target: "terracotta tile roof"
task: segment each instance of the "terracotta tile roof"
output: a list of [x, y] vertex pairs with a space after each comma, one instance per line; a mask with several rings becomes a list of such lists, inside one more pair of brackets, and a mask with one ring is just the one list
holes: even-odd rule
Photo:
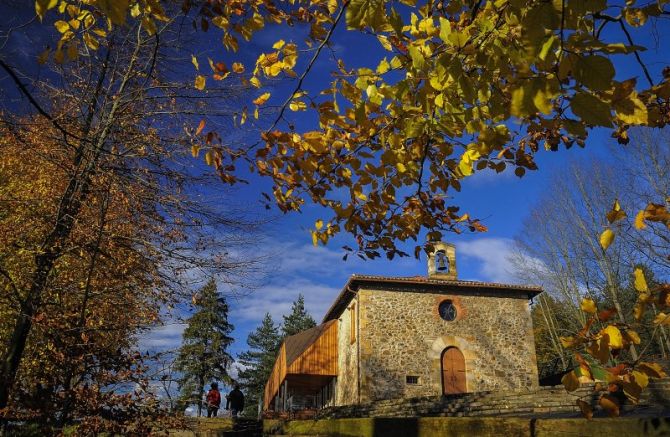
[[335, 320], [331, 320], [322, 324], [288, 337], [284, 340], [285, 344], [286, 362], [287, 369], [311, 344], [313, 344], [321, 335]]
[[343, 309], [355, 295], [359, 287], [364, 284], [371, 285], [386, 285], [401, 288], [409, 288], [418, 287], [434, 289], [444, 289], [449, 286], [449, 291], [473, 289], [494, 291], [495, 290], [517, 293], [530, 298], [540, 294], [543, 290], [540, 286], [528, 285], [507, 284], [488, 282], [442, 279], [419, 276], [403, 277], [395, 276], [362, 275], [354, 274], [349, 279], [335, 301], [326, 313], [323, 320], [324, 322], [337, 318]]

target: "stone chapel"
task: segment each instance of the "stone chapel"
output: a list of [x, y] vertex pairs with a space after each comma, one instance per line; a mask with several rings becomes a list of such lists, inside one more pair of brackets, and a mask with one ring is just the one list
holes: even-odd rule
[[533, 331], [529, 301], [542, 291], [541, 287], [459, 280], [457, 276], [455, 245], [434, 242], [434, 252], [428, 256], [428, 276], [411, 277], [352, 275], [323, 318], [322, 324], [285, 339], [282, 344], [271, 375], [265, 387], [263, 409], [279, 412], [357, 404], [385, 399], [456, 394], [467, 392], [534, 389], [538, 387], [538, 378]]

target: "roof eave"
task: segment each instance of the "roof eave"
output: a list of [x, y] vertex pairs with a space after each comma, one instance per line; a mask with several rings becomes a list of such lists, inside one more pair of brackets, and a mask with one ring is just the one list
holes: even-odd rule
[[544, 291], [541, 286], [517, 286], [505, 284], [492, 283], [442, 280], [437, 280], [430, 282], [424, 280], [420, 281], [409, 278], [405, 279], [393, 278], [359, 276], [354, 274], [349, 279], [333, 303], [324, 316], [322, 323], [324, 323], [340, 316], [341, 311], [356, 294], [361, 284], [394, 284], [402, 287], [415, 286], [431, 288], [449, 287], [453, 287], [457, 289], [478, 289], [502, 291], [521, 295], [525, 295], [527, 299], [531, 299]]

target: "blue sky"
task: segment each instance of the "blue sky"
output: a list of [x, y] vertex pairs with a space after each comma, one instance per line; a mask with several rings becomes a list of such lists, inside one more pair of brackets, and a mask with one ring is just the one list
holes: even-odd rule
[[[236, 341], [232, 348], [234, 356], [246, 349], [246, 337], [259, 323], [265, 312], [270, 312], [275, 321], [281, 321], [281, 315], [289, 312], [291, 303], [302, 292], [308, 310], [318, 322], [352, 273], [406, 276], [426, 274], [425, 259], [404, 258], [392, 260], [362, 261], [354, 256], [343, 262], [341, 245], [353, 243], [348, 236], [342, 235], [331, 241], [327, 247], [312, 247], [309, 230], [317, 218], [323, 218], [322, 209], [308, 204], [300, 214], [289, 214], [274, 222], [267, 230], [261, 251], [273, 254], [268, 265], [269, 274], [262, 287], [244, 296], [230, 296], [230, 320], [235, 326], [234, 336]], [[489, 231], [483, 234], [446, 235], [446, 239], [457, 244], [457, 265], [460, 279], [505, 282], [515, 282], [513, 269], [507, 258], [512, 248], [512, 239], [520, 231], [522, 222], [538, 198], [551, 189], [548, 183], [549, 177], [571, 162], [586, 161], [593, 159], [609, 159], [611, 147], [620, 147], [603, 131], [593, 131], [584, 150], [577, 147], [557, 152], [540, 152], [537, 157], [539, 171], [529, 172], [521, 180], [510, 171], [497, 175], [492, 172], [480, 172], [464, 181], [462, 192], [455, 196], [454, 202], [462, 207], [461, 211], [483, 219]], [[335, 34], [334, 50], [344, 59], [349, 67], [372, 66], [385, 55], [374, 38], [357, 35], [340, 29]], [[272, 44], [279, 39], [298, 41], [305, 35], [297, 28], [271, 28], [261, 32], [252, 44], [244, 45], [239, 54], [223, 54], [221, 50], [213, 49], [229, 63], [240, 60], [250, 70], [257, 55], [262, 50], [269, 51]], [[142, 338], [142, 347], [171, 348], [179, 344], [183, 324], [169, 324]], [[325, 51], [320, 55], [324, 59], [312, 70], [306, 82], [306, 89], [319, 90], [328, 86], [332, 64], [328, 59], [331, 54]], [[657, 78], [663, 65], [670, 65], [670, 55], [662, 50], [662, 45], [646, 37], [641, 41], [652, 48], [642, 55]], [[619, 80], [635, 77], [643, 81], [642, 71], [629, 59], [615, 59]], [[260, 192], [269, 189], [268, 181], [252, 177], [249, 185], [238, 192], [238, 196], [248, 199], [259, 198]], [[292, 81], [278, 83], [269, 104], [280, 104], [295, 85]], [[317, 129], [313, 115], [291, 114], [299, 130]], [[669, 29], [659, 23], [657, 39], [663, 41]], [[308, 53], [302, 56], [303, 60], [312, 56]]]
[[[308, 311], [319, 321], [349, 276], [354, 273], [405, 276], [426, 274], [425, 259], [403, 258], [390, 260], [363, 261], [351, 256], [345, 263], [341, 246], [353, 243], [348, 235], [340, 235], [324, 247], [312, 247], [309, 231], [317, 218], [324, 218], [322, 209], [307, 204], [302, 213], [282, 216], [272, 222], [259, 237], [258, 252], [270, 255], [262, 286], [250, 293], [229, 295], [230, 320], [235, 326], [233, 356], [246, 349], [246, 337], [259, 323], [266, 311], [277, 321], [281, 321], [281, 315], [286, 313], [300, 292], [304, 295]], [[489, 231], [483, 234], [446, 235], [446, 239], [457, 244], [458, 278], [483, 281], [514, 282], [515, 278], [507, 257], [512, 247], [512, 239], [520, 231], [522, 222], [538, 198], [552, 189], [548, 184], [549, 176], [569, 163], [594, 159], [609, 159], [611, 147], [620, 147], [603, 131], [595, 131], [589, 136], [586, 149], [574, 148], [557, 152], [538, 152], [537, 160], [540, 170], [527, 173], [521, 180], [510, 171], [497, 175], [491, 172], [479, 172], [463, 181], [463, 191], [455, 195], [453, 202], [461, 206], [461, 211], [482, 219]], [[299, 27], [269, 27], [260, 32], [251, 43], [243, 44], [239, 53], [225, 53], [215, 28], [204, 35], [192, 53], [200, 58], [201, 68], [207, 68], [206, 56], [225, 61], [228, 66], [235, 62], [243, 62], [250, 72], [258, 53], [271, 51], [272, 44], [279, 39], [299, 42], [305, 37], [306, 29]], [[333, 50], [351, 67], [373, 66], [388, 53], [383, 51], [375, 38], [345, 31], [343, 25], [335, 32]], [[670, 30], [665, 20], [659, 22], [652, 37], [633, 32], [634, 39], [651, 48], [642, 55], [656, 79], [663, 67], [670, 64], [670, 51], [664, 50], [663, 41], [668, 41]], [[179, 345], [183, 325], [175, 319], [189, 314], [181, 308], [167, 318], [167, 323], [140, 337], [140, 347], [144, 349], [172, 349]], [[261, 192], [270, 190], [269, 181], [251, 175], [248, 184], [234, 189], [235, 202], [257, 208]], [[307, 78], [304, 88], [318, 91], [328, 86], [333, 65], [330, 50], [324, 50], [318, 63]], [[14, 51], [12, 61], [24, 67], [32, 62], [35, 54], [28, 49], [42, 50], [33, 40], [34, 35], [18, 31], [13, 36]], [[635, 76], [642, 84], [643, 74], [631, 57], [615, 59], [619, 81]], [[290, 80], [276, 82], [268, 108], [281, 104], [296, 84]], [[299, 130], [317, 129], [315, 115], [307, 113], [289, 113]], [[274, 117], [268, 113], [256, 124], [250, 119], [245, 140], [255, 141], [253, 130], [266, 127]], [[187, 55], [183, 69], [184, 80], [190, 83], [195, 73]], [[296, 72], [301, 72], [312, 52], [302, 53]], [[216, 195], [222, 188], [215, 185], [202, 188]]]
[[[236, 341], [232, 348], [234, 356], [246, 349], [246, 337], [259, 323], [265, 312], [269, 312], [277, 323], [290, 309], [291, 303], [300, 293], [304, 294], [308, 311], [319, 321], [349, 276], [354, 273], [405, 276], [426, 275], [425, 259], [404, 258], [393, 260], [360, 261], [356, 256], [343, 261], [341, 245], [353, 243], [347, 235], [340, 235], [324, 247], [312, 247], [309, 231], [316, 219], [324, 217], [322, 208], [307, 204], [301, 213], [283, 216], [268, 227], [260, 252], [273, 254], [267, 268], [269, 272], [262, 287], [243, 296], [230, 296], [230, 319], [236, 328], [234, 334]], [[603, 130], [591, 132], [585, 150], [578, 147], [557, 152], [538, 152], [537, 160], [540, 170], [527, 173], [521, 180], [510, 171], [501, 174], [485, 171], [477, 173], [463, 182], [463, 191], [455, 195], [454, 203], [461, 206], [461, 211], [482, 219], [490, 231], [482, 234], [448, 235], [444, 238], [456, 244], [458, 273], [461, 279], [504, 282], [516, 282], [508, 256], [512, 248], [512, 239], [520, 231], [522, 222], [538, 198], [552, 189], [548, 182], [550, 176], [572, 162], [610, 159], [611, 148], [620, 146]], [[267, 28], [259, 33], [252, 43], [243, 45], [238, 54], [228, 54], [217, 48], [204, 49], [196, 55], [222, 56], [228, 65], [235, 61], [243, 62], [250, 71], [259, 52], [269, 50], [276, 40], [299, 41], [305, 36], [304, 28]], [[375, 38], [344, 31], [343, 27], [335, 32], [334, 51], [346, 61], [348, 67], [374, 66], [387, 52], [381, 50]], [[670, 29], [659, 22], [656, 40], [633, 33], [634, 38], [651, 48], [643, 56], [656, 78], [664, 65], [670, 65], [670, 56], [657, 41], [665, 41]], [[144, 337], [141, 342], [142, 347], [172, 348], [178, 345], [183, 324], [169, 324]], [[330, 52], [324, 51], [319, 62], [307, 78], [305, 89], [320, 90], [328, 86], [332, 65]], [[637, 76], [640, 84], [644, 80], [640, 68], [630, 58], [615, 59], [619, 81]], [[237, 194], [240, 199], [259, 199], [260, 192], [269, 190], [268, 181], [251, 176], [250, 185], [242, 188]], [[283, 81], [276, 84], [269, 106], [281, 104], [296, 84], [292, 81]], [[312, 113], [289, 113], [299, 130], [309, 130], [318, 128]], [[260, 120], [257, 127], [261, 128], [275, 117], [271, 115]], [[302, 53], [302, 62], [312, 54]], [[408, 245], [406, 251], [411, 253], [413, 245]], [[295, 70], [301, 72], [300, 62]]]

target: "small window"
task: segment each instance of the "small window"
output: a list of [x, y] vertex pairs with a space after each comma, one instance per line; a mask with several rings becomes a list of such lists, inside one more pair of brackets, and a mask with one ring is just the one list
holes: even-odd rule
[[441, 318], [447, 321], [452, 321], [456, 319], [457, 315], [457, 310], [455, 306], [451, 300], [446, 300], [441, 302], [439, 306], [439, 313]]
[[356, 304], [354, 303], [350, 308], [350, 343], [353, 344], [356, 340]]
[[409, 384], [414, 385], [419, 384], [419, 376], [415, 376], [407, 375], [406, 378], [406, 383]]

